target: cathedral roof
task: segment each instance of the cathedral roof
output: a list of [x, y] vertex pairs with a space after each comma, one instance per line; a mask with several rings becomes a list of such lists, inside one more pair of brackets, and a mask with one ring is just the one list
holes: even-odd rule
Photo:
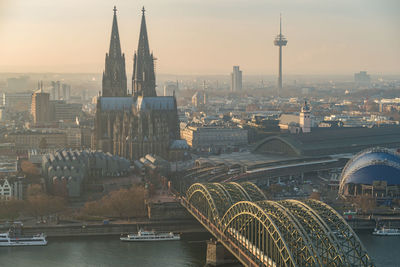
[[101, 109], [102, 111], [111, 110], [130, 110], [132, 106], [134, 103], [134, 99], [131, 97], [102, 97], [98, 100], [100, 100]]
[[138, 111], [154, 110], [174, 110], [175, 108], [175, 100], [173, 96], [160, 96], [156, 97], [138, 97], [136, 104], [136, 107]]
[[186, 140], [174, 140], [171, 142], [170, 149], [180, 150], [181, 149], [185, 150], [189, 149], [189, 147]]

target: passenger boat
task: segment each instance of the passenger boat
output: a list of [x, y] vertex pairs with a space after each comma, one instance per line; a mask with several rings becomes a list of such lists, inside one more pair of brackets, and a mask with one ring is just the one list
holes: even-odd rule
[[139, 241], [165, 241], [180, 240], [180, 236], [179, 234], [175, 234], [171, 232], [167, 233], [157, 233], [154, 231], [149, 231], [139, 230], [138, 233], [134, 234], [129, 234], [125, 236], [121, 236], [120, 239], [122, 241], [138, 242]]
[[10, 232], [5, 232], [7, 233], [0, 233], [0, 246], [32, 246], [43, 245], [47, 245], [47, 242], [46, 237], [43, 233], [31, 236], [19, 235], [10, 234]]
[[373, 235], [386, 236], [399, 236], [400, 234], [400, 229], [387, 228], [383, 227], [380, 229], [375, 228], [373, 232]]
[[46, 237], [43, 233], [34, 235], [24, 235], [23, 232], [23, 224], [20, 222], [14, 222], [14, 224], [10, 227], [8, 232], [2, 233], [0, 233], [0, 246], [35, 246], [42, 245], [40, 246], [47, 245], [47, 243]]

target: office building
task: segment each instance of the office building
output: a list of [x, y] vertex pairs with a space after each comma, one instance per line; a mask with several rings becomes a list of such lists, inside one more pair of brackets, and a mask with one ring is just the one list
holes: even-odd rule
[[212, 151], [216, 151], [230, 147], [236, 147], [243, 146], [248, 144], [248, 131], [244, 129], [240, 128], [223, 127], [213, 126], [188, 126], [181, 130], [181, 135], [182, 139], [186, 140], [187, 144], [193, 149], [200, 150]]
[[25, 111], [31, 111], [32, 93], [28, 92], [30, 93], [3, 93], [2, 102], [3, 106], [8, 110], [20, 112]]
[[366, 71], [360, 71], [359, 73], [355, 73], [354, 76], [354, 80], [356, 84], [356, 85], [361, 86], [367, 86], [369, 85], [371, 80], [370, 75], [368, 75]]
[[45, 123], [50, 121], [50, 108], [49, 104], [50, 94], [43, 92], [43, 84], [41, 84], [41, 88], [37, 91], [32, 94], [31, 115], [32, 113], [33, 119], [33, 123], [36, 124], [41, 123]]
[[242, 72], [239, 68], [239, 66], [233, 66], [233, 71], [231, 74], [231, 90], [232, 92], [241, 91], [242, 89]]

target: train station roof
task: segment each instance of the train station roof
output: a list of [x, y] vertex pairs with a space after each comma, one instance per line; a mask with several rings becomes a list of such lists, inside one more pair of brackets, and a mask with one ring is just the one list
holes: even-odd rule
[[400, 147], [400, 127], [389, 127], [387, 128], [338, 128], [334, 129], [330, 128], [313, 128], [312, 133], [289, 134], [285, 134], [269, 137], [263, 140], [254, 147], [253, 152], [260, 154], [273, 154], [285, 156], [316, 157], [327, 156], [341, 154], [356, 153], [367, 148], [378, 146], [390, 148], [395, 148]]

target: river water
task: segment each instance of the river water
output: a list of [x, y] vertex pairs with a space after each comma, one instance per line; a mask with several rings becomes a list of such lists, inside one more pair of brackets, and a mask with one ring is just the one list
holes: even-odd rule
[[[205, 240], [211, 237], [206, 234], [190, 234], [183, 237], [181, 241], [138, 243], [132, 242], [128, 243], [119, 241], [118, 237], [88, 237], [66, 238], [49, 238], [49, 242], [47, 246], [43, 247], [16, 247], [10, 248], [4, 247], [0, 248], [0, 266], [20, 267], [31, 266], [49, 267], [92, 266], [138, 266], [142, 267], [149, 266], [177, 267], [184, 266], [204, 266], [205, 262], [206, 245]], [[400, 237], [377, 237], [365, 232], [359, 234], [360, 237], [370, 254], [375, 260], [377, 266], [388, 267], [400, 266], [400, 255], [399, 251], [400, 241]]]

